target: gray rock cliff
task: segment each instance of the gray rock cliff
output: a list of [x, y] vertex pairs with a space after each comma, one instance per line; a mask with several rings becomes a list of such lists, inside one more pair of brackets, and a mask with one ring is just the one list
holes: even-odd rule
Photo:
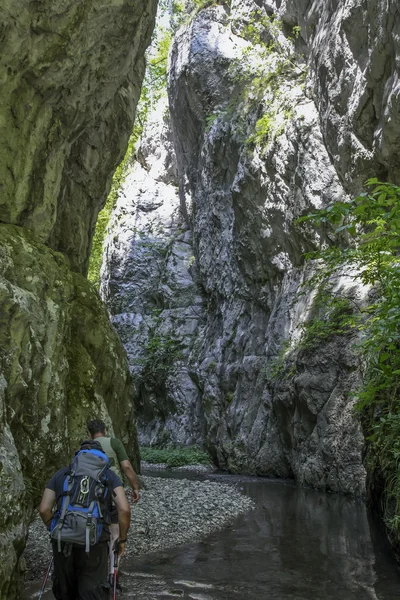
[[[236, 471], [293, 477], [317, 488], [361, 495], [365, 494], [365, 471], [362, 460], [364, 441], [359, 421], [354, 417], [351, 392], [359, 383], [359, 365], [353, 349], [354, 337], [335, 336], [320, 345], [299, 345], [304, 323], [319, 311], [315, 289], [304, 294], [303, 284], [312, 276], [312, 267], [304, 265], [303, 254], [326, 242], [309, 226], [294, 224], [298, 217], [310, 210], [359, 193], [366, 178], [376, 176], [398, 183], [400, 178], [399, 156], [400, 90], [398, 77], [400, 14], [394, 3], [375, 0], [327, 2], [234, 0], [200, 10], [176, 33], [170, 56], [168, 89], [174, 147], [158, 140], [172, 161], [175, 153], [179, 177], [181, 213], [189, 215], [190, 232], [183, 234], [192, 248], [196, 287], [201, 290], [201, 309], [194, 340], [174, 329], [174, 339], [184, 341], [184, 383], [171, 371], [167, 392], [153, 389], [153, 395], [137, 400], [149, 417], [140, 423], [141, 439], [147, 443], [184, 443], [200, 437], [220, 466]], [[130, 203], [131, 220], [121, 216], [125, 200], [120, 199], [108, 240], [103, 292], [130, 355], [131, 370], [144, 373], [138, 356], [148, 356], [149, 326], [141, 323], [155, 307], [160, 309], [157, 330], [169, 329], [168, 312], [187, 284], [164, 287], [157, 283], [157, 295], [148, 288], [161, 278], [153, 272], [159, 263], [154, 258], [147, 262], [139, 251], [138, 233], [145, 239], [144, 231], [157, 211], [164, 211], [167, 193], [153, 189], [145, 207], [137, 193]], [[361, 301], [366, 292], [344, 275], [335, 288], [337, 293]], [[168, 427], [184, 410], [187, 418], [182, 428]], [[181, 267], [170, 263], [167, 279], [179, 274]], [[167, 400], [183, 390], [182, 405]], [[166, 170], [146, 168], [153, 180]], [[187, 314], [189, 305], [179, 305], [181, 316]], [[148, 185], [141, 166], [135, 172]]]
[[147, 446], [156, 443], [198, 444], [202, 442], [203, 423], [199, 392], [189, 373], [188, 358], [199, 331], [199, 325], [204, 316], [203, 300], [200, 289], [196, 282], [196, 267], [193, 254], [192, 235], [180, 214], [176, 162], [172, 144], [170, 122], [164, 98], [154, 108], [138, 151], [138, 158], [126, 179], [113, 214], [106, 242], [103, 262], [101, 294], [109, 309], [112, 321], [124, 343], [135, 384], [135, 406], [140, 443]]
[[[292, 64], [296, 56], [295, 43], [254, 3], [232, 4], [230, 14], [223, 6], [206, 9], [196, 16], [189, 27], [178, 31], [171, 54], [169, 94], [178, 162], [189, 183], [192, 201], [194, 253], [198, 261], [200, 277], [212, 305], [201, 340], [191, 357], [197, 374], [207, 426], [206, 442], [220, 465], [234, 471], [244, 471], [267, 475], [294, 476], [299, 482], [323, 489], [363, 494], [365, 477], [361, 456], [363, 437], [358, 423], [353, 419], [348, 394], [357, 380], [357, 362], [347, 341], [335, 339], [310, 355], [294, 354], [287, 376], [271, 376], [271, 369], [288, 340], [295, 341], [313, 307], [314, 295], [301, 296], [301, 285], [308, 275], [301, 256], [319, 243], [313, 232], [294, 225], [295, 219], [308, 210], [347, 196], [347, 192], [327, 149], [315, 98], [308, 91], [311, 85], [305, 60], [289, 66], [280, 64], [282, 55]], [[253, 20], [260, 23], [260, 35], [278, 39], [276, 49], [263, 56], [269, 68], [257, 66], [257, 44], [247, 30]], [[263, 78], [261, 91], [254, 87], [254, 78]], [[239, 70], [245, 60], [247, 73]], [[252, 68], [255, 75], [245, 80]], [[265, 123], [265, 132], [256, 134]], [[343, 289], [350, 285], [343, 279]]]

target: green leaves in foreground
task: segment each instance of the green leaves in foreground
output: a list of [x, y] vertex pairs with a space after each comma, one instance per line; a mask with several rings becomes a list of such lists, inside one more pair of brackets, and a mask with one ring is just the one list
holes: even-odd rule
[[[359, 391], [357, 408], [361, 411], [365, 433], [370, 444], [368, 459], [370, 471], [377, 470], [384, 477], [385, 485], [383, 497], [386, 522], [396, 536], [400, 537], [400, 357], [400, 256], [400, 187], [371, 178], [366, 184], [370, 191], [366, 192], [349, 202], [337, 202], [327, 208], [301, 218], [299, 222], [310, 221], [318, 226], [333, 225], [337, 238], [334, 244], [322, 250], [309, 254], [308, 258], [318, 259], [322, 266], [313, 280], [330, 296], [327, 306], [328, 311], [344, 300], [332, 294], [333, 282], [345, 272], [358, 282], [368, 286], [370, 301], [355, 307], [347, 321], [345, 317], [341, 323], [342, 328], [350, 327], [361, 332], [361, 341], [357, 347], [363, 360], [363, 382]], [[314, 327], [312, 320], [307, 327]]]
[[209, 455], [205, 452], [196, 447], [169, 449], [162, 449], [143, 447], [140, 449], [141, 459], [147, 462], [155, 464], [166, 464], [170, 467], [176, 467], [201, 464], [210, 464], [211, 462]]
[[[383, 183], [371, 178], [366, 184], [373, 189], [370, 193], [364, 193], [348, 203], [338, 202], [324, 209], [299, 219], [299, 221], [311, 221], [318, 225], [328, 223], [335, 226], [335, 232], [338, 236], [337, 242], [329, 248], [309, 254], [307, 258], [313, 258], [322, 261], [322, 267], [312, 281], [313, 285], [317, 281], [320, 286], [320, 295], [324, 289], [326, 306], [329, 311], [343, 301], [343, 297], [336, 297], [331, 293], [335, 280], [345, 272], [351, 275], [355, 282], [359, 282], [372, 289], [370, 296], [373, 301], [361, 307], [354, 304], [354, 311], [348, 322], [342, 320], [342, 326], [350, 325], [362, 332], [363, 336], [359, 348], [368, 364], [364, 377], [364, 386], [360, 393], [362, 404], [378, 400], [386, 405], [390, 399], [395, 403], [400, 377], [400, 362], [398, 342], [400, 329], [400, 187], [391, 184]], [[346, 237], [339, 238], [345, 231]]]

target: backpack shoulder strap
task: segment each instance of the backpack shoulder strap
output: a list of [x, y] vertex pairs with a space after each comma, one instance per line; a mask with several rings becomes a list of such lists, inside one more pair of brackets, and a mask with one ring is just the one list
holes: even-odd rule
[[96, 504], [96, 501], [92, 501], [88, 510], [88, 514], [86, 519], [86, 523], [85, 544], [85, 549], [86, 553], [89, 553], [90, 549], [90, 534], [92, 523], [92, 514]]
[[73, 485], [73, 481], [71, 475], [72, 474], [67, 474], [64, 483], [64, 490], [62, 494], [64, 496], [59, 520], [59, 527], [57, 533], [57, 543], [58, 551], [61, 552], [61, 528], [63, 527], [67, 510], [70, 500], [70, 493], [72, 489]]

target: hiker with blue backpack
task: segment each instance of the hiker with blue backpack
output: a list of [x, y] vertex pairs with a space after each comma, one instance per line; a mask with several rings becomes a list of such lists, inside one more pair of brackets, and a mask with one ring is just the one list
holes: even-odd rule
[[[109, 459], [110, 463], [110, 469], [116, 473], [122, 481], [123, 475], [127, 478], [132, 489], [132, 499], [135, 504], [140, 499], [139, 486], [135, 472], [124, 447], [123, 443], [117, 438], [108, 436], [106, 426], [102, 420], [94, 419], [87, 423], [88, 431], [92, 439], [99, 443]], [[123, 591], [118, 581], [114, 583], [114, 569], [113, 550], [115, 542], [120, 536], [118, 515], [115, 507], [111, 511], [111, 515], [109, 552], [110, 556], [109, 561], [109, 581], [111, 588], [115, 584], [118, 590]]]
[[[46, 485], [40, 505], [40, 516], [51, 533], [54, 563], [53, 594], [57, 600], [107, 600], [110, 588], [107, 580], [108, 572], [108, 551], [111, 498], [115, 504], [119, 523], [119, 538], [115, 545], [116, 555], [122, 556], [125, 551], [128, 531], [130, 526], [130, 509], [121, 480], [109, 467], [109, 459], [98, 442], [90, 440], [83, 443], [70, 466], [62, 468], [53, 475]], [[56, 510], [52, 512], [55, 504]]]

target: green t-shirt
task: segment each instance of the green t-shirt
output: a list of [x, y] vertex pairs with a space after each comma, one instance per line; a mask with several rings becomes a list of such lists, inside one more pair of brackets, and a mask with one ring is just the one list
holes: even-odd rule
[[110, 461], [110, 467], [120, 478], [122, 475], [120, 465], [121, 462], [129, 459], [125, 449], [121, 441], [117, 438], [112, 438], [105, 436], [99, 436], [94, 439], [102, 445], [103, 451], [107, 454]]
[[129, 460], [129, 459], [123, 444], [118, 438], [111, 438], [111, 446], [115, 453], [116, 453], [119, 464], [120, 463], [125, 460]]

